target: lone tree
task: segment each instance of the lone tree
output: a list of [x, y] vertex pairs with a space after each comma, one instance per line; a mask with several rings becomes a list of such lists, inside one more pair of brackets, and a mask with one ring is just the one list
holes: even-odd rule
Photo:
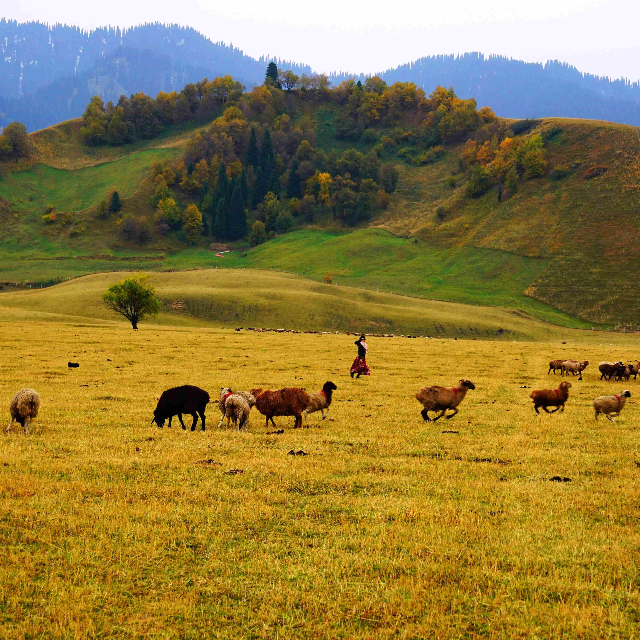
[[126, 317], [131, 323], [134, 330], [138, 330], [138, 321], [157, 315], [161, 307], [160, 301], [156, 298], [154, 288], [147, 283], [148, 277], [137, 274], [111, 286], [103, 296], [103, 300], [108, 308]]

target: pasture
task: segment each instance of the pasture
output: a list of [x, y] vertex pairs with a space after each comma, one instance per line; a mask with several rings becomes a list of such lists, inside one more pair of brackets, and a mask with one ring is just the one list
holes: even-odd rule
[[[369, 338], [371, 377], [351, 380], [347, 372], [355, 354], [352, 336], [263, 333], [143, 323], [136, 333], [123, 322], [69, 319], [4, 307], [0, 324], [0, 400], [6, 427], [10, 399], [18, 388], [31, 385], [42, 395], [42, 406], [29, 437], [19, 431], [0, 435], [0, 638], [391, 638], [637, 638], [640, 570], [638, 411], [640, 382], [598, 382], [597, 361], [611, 358], [634, 359], [640, 349], [638, 336], [566, 331], [566, 343]], [[222, 385], [236, 388], [298, 386], [317, 391], [327, 379], [338, 384], [328, 421], [309, 415], [308, 428], [292, 430], [293, 418], [275, 418], [282, 435], [270, 433], [254, 409], [247, 432], [217, 429], [217, 392]], [[186, 383], [203, 386], [212, 396], [205, 433], [149, 425], [156, 400], [164, 389]], [[577, 357], [591, 360], [581, 383], [575, 377], [565, 413], [535, 416], [529, 390], [559, 384], [560, 376], [546, 376], [550, 357]], [[424, 384], [453, 384], [465, 376], [475, 383], [453, 420], [423, 423], [414, 393]], [[629, 388], [633, 394], [617, 424], [594, 420], [591, 398]]]

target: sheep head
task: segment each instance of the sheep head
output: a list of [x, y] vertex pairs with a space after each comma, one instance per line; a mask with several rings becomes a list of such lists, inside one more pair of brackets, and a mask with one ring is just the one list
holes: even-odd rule
[[470, 390], [474, 390], [475, 386], [470, 380], [466, 379], [461, 379], [459, 382], [460, 387], [466, 389]]
[[623, 396], [627, 398], [631, 397], [631, 394], [629, 390], [625, 390], [619, 395]]
[[165, 421], [165, 419], [160, 413], [157, 409], [155, 410], [154, 411], [154, 417], [151, 422], [151, 424], [156, 423], [159, 428], [163, 428]]
[[330, 391], [337, 390], [337, 386], [332, 382], [331, 381], [327, 381], [323, 386], [323, 391], [327, 392]]
[[559, 388], [562, 389], [567, 389], [572, 387], [571, 383], [567, 381], [564, 381], [560, 383]]

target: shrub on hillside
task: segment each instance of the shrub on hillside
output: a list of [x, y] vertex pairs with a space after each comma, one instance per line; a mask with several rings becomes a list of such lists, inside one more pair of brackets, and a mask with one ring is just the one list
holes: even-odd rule
[[471, 177], [466, 188], [466, 194], [473, 198], [477, 198], [481, 196], [490, 189], [491, 185], [488, 173], [482, 166], [476, 165], [473, 170]]

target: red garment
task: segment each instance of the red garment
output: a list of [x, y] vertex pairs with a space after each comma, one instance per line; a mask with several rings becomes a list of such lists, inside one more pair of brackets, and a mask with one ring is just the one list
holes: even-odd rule
[[369, 367], [367, 366], [366, 359], [362, 357], [357, 356], [355, 359], [350, 370], [350, 374], [371, 375]]

